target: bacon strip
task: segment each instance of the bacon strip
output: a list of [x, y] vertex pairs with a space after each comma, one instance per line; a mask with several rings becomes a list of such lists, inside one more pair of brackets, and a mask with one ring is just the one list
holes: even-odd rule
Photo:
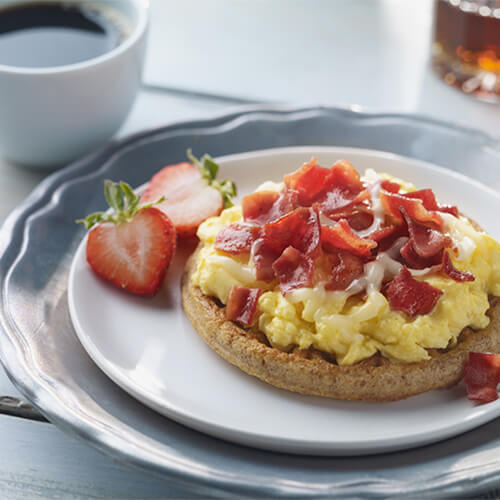
[[312, 208], [306, 208], [302, 207], [296, 209], [289, 214], [274, 222], [263, 226], [262, 236], [266, 241], [268, 247], [280, 255], [286, 247], [292, 246], [302, 253], [312, 256], [317, 254], [319, 249], [320, 237], [320, 227], [318, 213]]
[[497, 386], [500, 382], [500, 355], [496, 354], [470, 352], [464, 371], [464, 381], [466, 386], [467, 396], [469, 400], [476, 401], [480, 403], [487, 403], [498, 399]]
[[251, 326], [254, 321], [259, 297], [262, 293], [262, 289], [249, 288], [233, 285], [230, 291], [228, 302], [226, 308], [226, 317], [228, 320], [237, 321], [247, 326]]
[[330, 184], [331, 174], [330, 170], [326, 168], [317, 165], [317, 159], [313, 158], [310, 162], [306, 163], [299, 169], [293, 173], [284, 176], [285, 185], [290, 189], [295, 190], [298, 194], [298, 199], [301, 206], [310, 206], [316, 197]]
[[432, 190], [430, 189], [424, 189], [404, 194], [407, 198], [420, 199], [423, 203], [424, 207], [428, 210], [446, 212], [458, 217], [458, 210], [456, 206], [446, 205], [439, 205]]
[[454, 280], [458, 282], [463, 282], [474, 281], [475, 279], [474, 275], [469, 272], [459, 270], [455, 268], [451, 260], [449, 253], [445, 251], [443, 255], [443, 264], [442, 268], [444, 273]]
[[298, 193], [290, 190], [284, 190], [280, 193], [272, 191], [257, 192], [243, 198], [242, 203], [242, 210], [244, 221], [251, 223], [261, 225], [274, 222], [298, 207]]
[[418, 223], [411, 217], [402, 206], [400, 210], [408, 226], [410, 241], [414, 251], [419, 257], [428, 258], [433, 257], [446, 247], [450, 247], [452, 243], [451, 239], [440, 232]]
[[321, 241], [324, 246], [331, 251], [335, 251], [339, 249], [347, 250], [359, 256], [370, 256], [372, 249], [376, 247], [377, 243], [371, 240], [358, 237], [351, 229], [349, 225], [345, 219], [341, 219], [335, 226], [321, 226]]
[[427, 283], [422, 281], [418, 281], [413, 278], [407, 268], [403, 267], [397, 276], [391, 282], [386, 290], [386, 295], [391, 309], [397, 311], [401, 311], [405, 313], [412, 319], [418, 315], [427, 314], [433, 309], [443, 292]]
[[299, 288], [312, 286], [313, 275], [314, 273], [313, 260], [308, 256], [303, 254], [293, 247], [289, 245], [283, 252], [279, 258], [273, 263], [272, 268], [280, 283], [280, 290], [284, 295], [293, 290]]
[[316, 165], [318, 160], [314, 159], [302, 166], [298, 171], [284, 177], [285, 185], [290, 189], [297, 191], [300, 205], [305, 206], [317, 205], [324, 213], [328, 215], [352, 205], [357, 204], [369, 198], [369, 193], [364, 187], [359, 175], [352, 165], [346, 160], [338, 161], [329, 169]]
[[429, 226], [442, 230], [444, 226], [443, 220], [437, 212], [429, 211], [425, 208], [421, 200], [409, 198], [404, 195], [385, 192], [380, 192], [380, 198], [386, 212], [397, 224], [404, 224], [404, 219], [401, 211], [401, 207], [405, 209], [408, 215], [414, 220]]
[[250, 227], [239, 223], [234, 223], [221, 229], [217, 235], [214, 246], [217, 250], [236, 255], [244, 253], [249, 253], [256, 234], [255, 228]]
[[339, 251], [338, 253], [329, 255], [332, 264], [331, 273], [331, 278], [329, 282], [325, 284], [325, 289], [330, 290], [346, 290], [349, 285], [356, 279], [360, 278], [363, 274], [364, 268], [364, 263], [362, 259], [348, 252]]
[[256, 269], [257, 279], [268, 282], [273, 280], [275, 276], [272, 265], [280, 256], [287, 247], [291, 246], [304, 255], [313, 259], [320, 253], [320, 227], [318, 215], [314, 209], [301, 207], [273, 223], [267, 224], [261, 228], [260, 237], [255, 240], [252, 249], [252, 254]]
[[397, 193], [400, 191], [401, 187], [398, 183], [392, 182], [388, 180], [382, 180], [381, 183], [381, 187], [385, 190], [392, 193]]
[[402, 257], [405, 264], [410, 268], [419, 270], [433, 267], [434, 272], [438, 272], [441, 268], [442, 260], [442, 250], [438, 253], [433, 256], [429, 257], [422, 257], [417, 254], [413, 247], [412, 240], [408, 240], [403, 246], [400, 251]]

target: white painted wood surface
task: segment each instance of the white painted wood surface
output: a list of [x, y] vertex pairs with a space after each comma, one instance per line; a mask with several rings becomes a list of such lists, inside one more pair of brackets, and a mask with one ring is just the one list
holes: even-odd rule
[[[448, 88], [434, 77], [428, 65], [432, 0], [275, 0], [271, 2], [263, 0], [151, 0], [152, 20], [145, 76], [145, 84], [195, 91], [201, 94], [227, 95], [250, 100], [274, 101], [298, 103], [359, 104], [374, 110], [416, 112], [478, 128], [500, 137], [500, 107], [480, 103]], [[125, 468], [50, 425], [0, 415], [0, 432], [3, 438], [0, 448], [0, 498], [188, 498], [180, 490], [146, 474]], [[117, 136], [181, 120], [201, 117], [232, 108], [231, 102], [145, 89], [139, 96], [129, 117]], [[23, 169], [0, 158], [0, 222], [19, 204], [46, 174]], [[0, 395], [19, 395], [5, 375], [0, 369]]]

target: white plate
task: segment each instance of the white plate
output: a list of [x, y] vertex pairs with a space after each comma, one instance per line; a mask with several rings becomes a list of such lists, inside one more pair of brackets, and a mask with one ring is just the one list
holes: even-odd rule
[[[500, 401], [476, 407], [466, 398], [463, 384], [448, 390], [437, 390], [399, 402], [381, 404], [339, 401], [301, 395], [278, 389], [245, 374], [216, 355], [199, 337], [182, 310], [179, 285], [186, 252], [179, 252], [172, 263], [162, 291], [153, 299], [140, 298], [124, 293], [96, 277], [85, 262], [85, 238], [76, 252], [70, 272], [68, 291], [70, 314], [79, 339], [93, 360], [116, 383], [143, 403], [178, 422], [220, 438], [255, 447], [293, 453], [332, 455], [352, 455], [384, 452], [418, 446], [443, 439], [471, 429], [500, 415]], [[422, 162], [376, 151], [347, 148], [301, 147], [252, 152], [219, 158], [221, 178], [232, 177], [238, 185], [240, 197], [252, 191], [265, 179], [280, 181], [283, 174], [294, 170], [312, 156], [317, 156], [320, 164], [328, 165], [341, 158], [348, 158], [361, 173], [367, 168], [392, 174], [422, 187], [432, 187], [442, 202], [457, 204], [462, 211], [480, 223], [491, 234], [499, 240], [500, 232], [496, 219], [500, 209], [500, 196], [481, 184], [454, 172]]]

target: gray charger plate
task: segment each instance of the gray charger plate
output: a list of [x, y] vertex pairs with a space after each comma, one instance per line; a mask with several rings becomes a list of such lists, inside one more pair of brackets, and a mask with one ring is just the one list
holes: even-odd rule
[[334, 458], [295, 456], [260, 451], [220, 441], [177, 424], [143, 406], [111, 382], [88, 357], [76, 338], [67, 308], [67, 276], [73, 254], [85, 232], [73, 220], [104, 206], [102, 187], [104, 178], [122, 179], [137, 187], [166, 163], [184, 160], [187, 147], [193, 147], [195, 154], [209, 152], [214, 156], [267, 148], [297, 145], [330, 145], [360, 147], [392, 152], [427, 161], [464, 173], [495, 189], [500, 189], [500, 144], [482, 133], [415, 116], [391, 114], [371, 114], [336, 108], [251, 107], [209, 120], [182, 123], [139, 134], [109, 146], [47, 178], [7, 220], [0, 233], [0, 278], [2, 286], [0, 350], [3, 365], [15, 385], [51, 421], [65, 431], [79, 437], [119, 461], [161, 475], [190, 492], [226, 496], [302, 497], [361, 496], [373, 497], [437, 495], [444, 496], [470, 495], [500, 485], [500, 419], [447, 441], [408, 451], [376, 456]]

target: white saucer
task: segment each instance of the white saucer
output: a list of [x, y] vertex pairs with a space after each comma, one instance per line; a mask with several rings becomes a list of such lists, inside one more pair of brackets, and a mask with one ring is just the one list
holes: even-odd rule
[[[340, 401], [300, 395], [278, 389], [247, 375], [218, 357], [199, 337], [181, 308], [179, 284], [186, 252], [179, 251], [170, 267], [163, 289], [153, 300], [135, 297], [117, 289], [95, 276], [85, 262], [85, 238], [76, 252], [70, 272], [68, 292], [70, 314], [79, 339], [93, 360], [117, 384], [146, 405], [178, 422], [220, 438], [255, 447], [284, 452], [324, 455], [355, 455], [384, 452], [418, 446], [443, 439], [476, 427], [500, 415], [500, 401], [476, 407], [466, 398], [463, 384], [448, 390], [438, 390], [395, 403], [363, 403]], [[341, 158], [348, 158], [361, 173], [367, 168], [389, 173], [422, 187], [432, 187], [441, 202], [455, 204], [496, 238], [500, 239], [497, 215], [500, 211], [500, 196], [485, 186], [459, 174], [418, 161], [375, 151], [347, 148], [303, 147], [258, 151], [219, 158], [220, 178], [231, 177], [238, 185], [240, 197], [252, 191], [264, 180], [280, 181], [283, 174], [294, 170], [313, 156], [317, 156], [320, 164], [328, 165]]]

